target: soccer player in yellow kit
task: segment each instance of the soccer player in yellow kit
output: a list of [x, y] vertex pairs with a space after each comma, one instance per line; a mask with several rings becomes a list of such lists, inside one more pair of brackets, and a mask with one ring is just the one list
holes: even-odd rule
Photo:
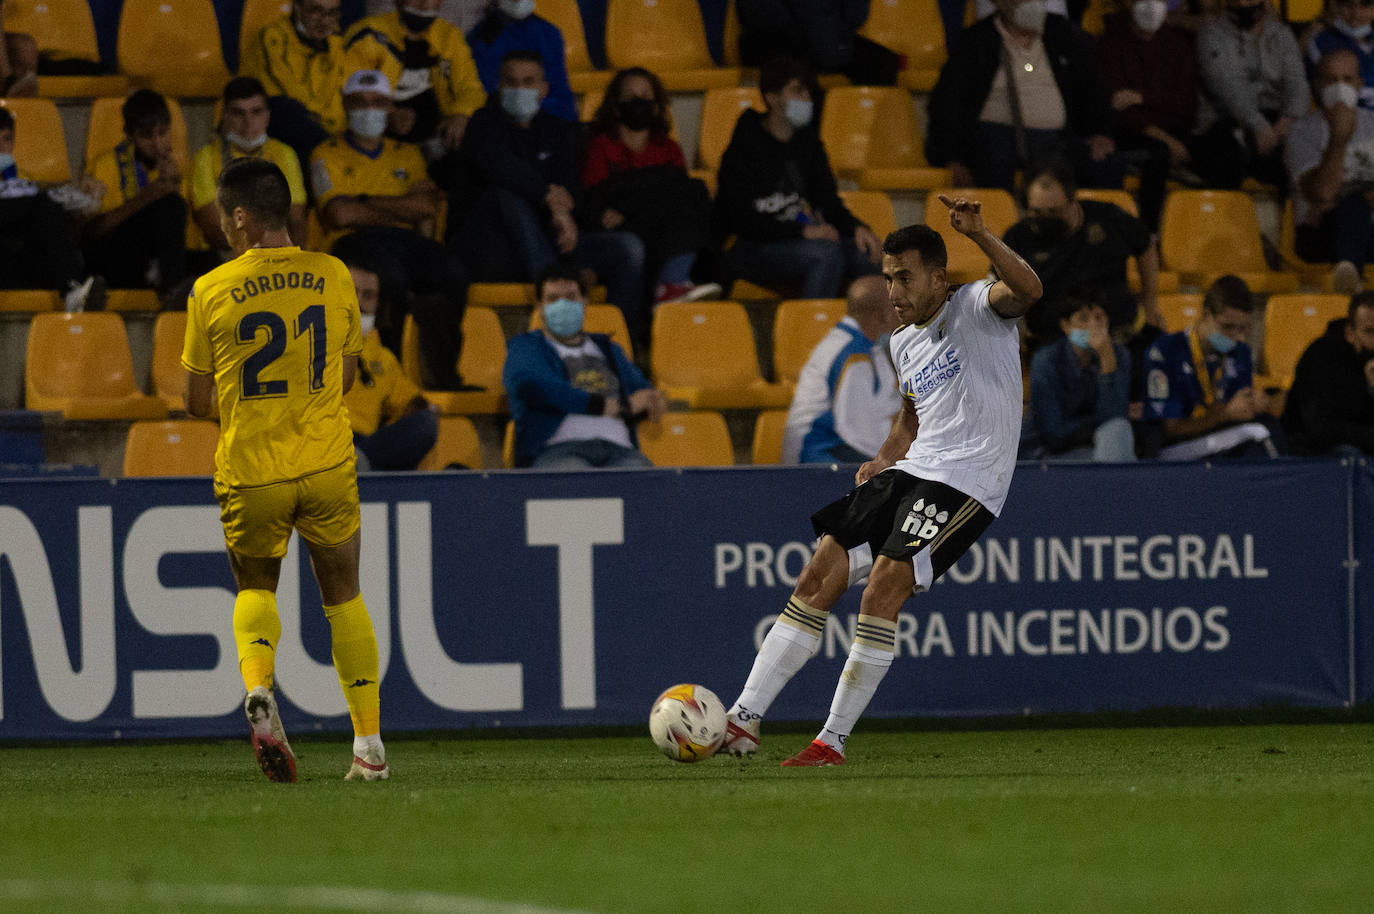
[[217, 388], [221, 427], [214, 481], [230, 562], [238, 587], [233, 623], [241, 674], [248, 693], [244, 704], [258, 764], [271, 781], [295, 782], [296, 765], [273, 699], [274, 657], [281, 628], [274, 597], [281, 564], [293, 526], [308, 548], [331, 630], [333, 660], [354, 726], [354, 757], [346, 779], [378, 780], [390, 777], [380, 733], [378, 653], [374, 631], [359, 589], [360, 517], [352, 433], [342, 398], [353, 382], [362, 345], [356, 294], [348, 269], [332, 255], [303, 251], [292, 243], [287, 227], [291, 201], [289, 185], [277, 165], [258, 157], [233, 160], [219, 176], [217, 198], [223, 234], [238, 257], [199, 278], [189, 299], [186, 337], [181, 362], [187, 371], [186, 406], [191, 415], [209, 416]]

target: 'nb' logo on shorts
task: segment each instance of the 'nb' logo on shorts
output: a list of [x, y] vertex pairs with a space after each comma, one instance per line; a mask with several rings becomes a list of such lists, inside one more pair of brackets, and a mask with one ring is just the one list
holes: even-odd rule
[[901, 528], [903, 532], [914, 535], [922, 539], [929, 540], [937, 535], [942, 525], [949, 520], [948, 512], [940, 509], [932, 502], [927, 504], [922, 497], [914, 504]]

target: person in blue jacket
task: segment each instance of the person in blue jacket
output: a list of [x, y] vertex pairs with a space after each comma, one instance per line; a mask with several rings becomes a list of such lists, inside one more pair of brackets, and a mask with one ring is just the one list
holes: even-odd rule
[[577, 268], [557, 263], [542, 273], [535, 288], [545, 328], [518, 335], [509, 342], [503, 376], [515, 429], [515, 466], [565, 470], [599, 467], [645, 467], [653, 465], [638, 448], [635, 424], [642, 419], [658, 421], [666, 410], [665, 400], [617, 344], [605, 335], [583, 331], [586, 291]]
[[482, 85], [489, 95], [499, 91], [501, 62], [507, 52], [515, 50], [536, 52], [542, 58], [548, 93], [540, 105], [543, 111], [570, 122], [578, 121], [577, 107], [566, 68], [564, 39], [558, 27], [535, 13], [536, 0], [492, 0], [481, 20], [466, 36]]

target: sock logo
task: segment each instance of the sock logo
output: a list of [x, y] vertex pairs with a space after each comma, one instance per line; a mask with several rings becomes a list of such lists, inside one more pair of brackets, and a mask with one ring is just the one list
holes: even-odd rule
[[371, 684], [375, 684], [375, 681], [364, 678], [359, 678], [352, 683], [348, 688], [354, 688], [366, 686]]
[[949, 518], [948, 512], [939, 508], [934, 502], [927, 504], [924, 498], [920, 498], [912, 507], [901, 528], [903, 532], [917, 536], [917, 545], [923, 539], [928, 540], [934, 538]]
[[260, 644], [266, 646], [270, 649], [272, 646], [268, 640], [264, 638], [259, 638], [249, 643], [252, 644]]
[[752, 721], [762, 720], [762, 715], [751, 711], [746, 708], [740, 708], [735, 714], [737, 721], [742, 724], [746, 724]]

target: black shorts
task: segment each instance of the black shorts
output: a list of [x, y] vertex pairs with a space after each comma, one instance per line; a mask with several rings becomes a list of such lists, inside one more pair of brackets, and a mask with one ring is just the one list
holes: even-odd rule
[[943, 483], [923, 479], [889, 468], [811, 516], [816, 536], [830, 535], [848, 551], [864, 545], [872, 554], [914, 563], [917, 588], [927, 588], [958, 560], [990, 525], [995, 516], [975, 499]]

